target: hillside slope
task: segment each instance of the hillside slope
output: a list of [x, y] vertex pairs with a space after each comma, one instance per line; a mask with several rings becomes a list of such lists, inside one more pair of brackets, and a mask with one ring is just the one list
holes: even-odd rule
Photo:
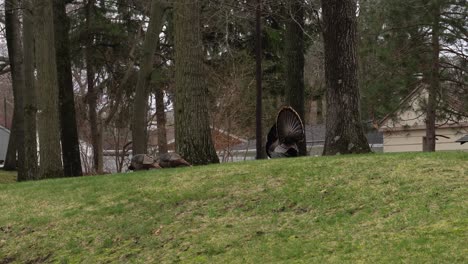
[[405, 154], [348, 156], [270, 160], [125, 174], [8, 184], [0, 184], [0, 263], [35, 263], [50, 262], [73, 263], [121, 262], [156, 263], [265, 263], [280, 262], [315, 263], [322, 261], [339, 263], [350, 262], [382, 263], [387, 262], [428, 263], [466, 263], [468, 228], [468, 153]]

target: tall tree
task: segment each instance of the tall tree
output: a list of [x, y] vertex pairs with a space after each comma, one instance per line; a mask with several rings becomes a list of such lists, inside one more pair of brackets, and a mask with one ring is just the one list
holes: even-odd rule
[[175, 107], [176, 149], [185, 159], [193, 164], [200, 164], [215, 163], [219, 162], [212, 140], [208, 112], [208, 91], [206, 81], [204, 78], [205, 72], [203, 46], [201, 33], [201, 22], [200, 18], [201, 10], [201, 1], [197, 0], [181, 0], [175, 2], [175, 57], [176, 69], [175, 78], [176, 82]]
[[263, 121], [262, 123], [263, 115], [263, 103], [263, 87], [262, 80], [263, 76], [262, 69], [262, 60], [263, 56], [262, 47], [262, 26], [261, 22], [262, 8], [262, 4], [261, 0], [257, 0], [255, 10], [255, 43], [256, 65], [256, 159], [266, 159], [266, 153], [264, 147], [263, 138], [264, 140], [263, 131]]
[[436, 149], [436, 119], [437, 95], [440, 90], [440, 58], [439, 60], [440, 52], [440, 30], [441, 6], [438, 0], [434, 0], [429, 7], [432, 19], [431, 50], [430, 63], [428, 96], [426, 114], [426, 135], [423, 150], [429, 152], [434, 152]]
[[61, 140], [64, 171], [65, 176], [82, 176], [82, 171], [79, 144], [76, 119], [75, 108], [73, 85], [71, 68], [69, 34], [70, 23], [66, 11], [66, 4], [73, 2], [70, 0], [54, 0], [54, 18], [55, 40], [59, 92]]
[[[304, 77], [304, 65], [305, 61], [304, 56], [305, 49], [304, 40], [304, 3], [298, 0], [293, 0], [288, 2], [287, 10], [285, 40], [285, 67], [287, 98], [289, 105], [293, 107], [298, 113], [302, 120], [304, 120], [305, 110], [305, 105], [304, 100], [305, 96]], [[307, 156], [306, 139], [304, 141], [299, 143], [299, 155]]]
[[[360, 81], [364, 100], [363, 105], [364, 114], [368, 113], [371, 119], [378, 120], [395, 109], [406, 96], [418, 85], [425, 83], [428, 91], [433, 95], [423, 111], [428, 113], [427, 121], [435, 125], [434, 116], [441, 120], [455, 122], [461, 119], [453, 114], [453, 109], [444, 97], [448, 90], [453, 90], [454, 86], [466, 87], [466, 82], [456, 76], [455, 72], [466, 74], [466, 67], [459, 67], [461, 61], [466, 61], [468, 56], [463, 51], [468, 39], [466, 32], [466, 16], [468, 8], [464, 0], [436, 0], [432, 1], [414, 0], [364, 0], [359, 2], [360, 37], [361, 72]], [[430, 131], [426, 141], [433, 146], [434, 141]], [[435, 65], [439, 70], [434, 70]], [[429, 124], [429, 128], [434, 126]]]
[[95, 9], [95, 0], [88, 0], [85, 8], [86, 30], [86, 34], [87, 34], [85, 51], [86, 71], [87, 86], [88, 90], [87, 94], [88, 112], [91, 135], [91, 142], [93, 153], [93, 167], [95, 172], [99, 174], [103, 173], [103, 158], [101, 126], [97, 112], [97, 108], [98, 92], [95, 86], [95, 74], [96, 72], [94, 63], [92, 50], [95, 40], [95, 35], [92, 30], [93, 24], [92, 20]]
[[159, 155], [169, 152], [168, 151], [167, 141], [166, 128], [165, 103], [164, 102], [164, 93], [163, 89], [159, 86], [155, 88], [156, 106], [156, 119], [157, 123], [158, 145], [158, 151]]
[[34, 60], [34, 17], [32, 5], [32, 0], [23, 0], [23, 45], [24, 61], [25, 83], [25, 89], [23, 93], [24, 99], [24, 125], [25, 135], [24, 139], [25, 155], [25, 166], [28, 179], [36, 179], [39, 177], [38, 172], [37, 141], [37, 126], [36, 122], [37, 106], [37, 97], [34, 72], [35, 71]]
[[[23, 93], [25, 85], [24, 74], [23, 54], [21, 36], [20, 13], [20, 6], [18, 1], [14, 0], [5, 1], [5, 24], [8, 52], [12, 71], [11, 73], [13, 82], [14, 104], [14, 120], [16, 128], [11, 136], [14, 140], [18, 154], [18, 181], [28, 180], [25, 170], [24, 161], [25, 154], [24, 150], [24, 118]], [[12, 153], [16, 158], [16, 151]]]
[[151, 78], [154, 60], [154, 54], [158, 46], [160, 33], [162, 28], [165, 5], [159, 0], [152, 0], [151, 5], [150, 22], [147, 31], [142, 53], [140, 67], [136, 89], [136, 93], [134, 101], [132, 130], [133, 154], [146, 154], [147, 150], [147, 133], [148, 97], [149, 90], [148, 88]]
[[39, 99], [39, 108], [38, 112], [39, 124], [40, 158], [40, 178], [50, 178], [63, 176], [63, 171], [60, 141], [60, 131], [59, 108], [58, 98], [59, 98], [57, 75], [54, 34], [53, 11], [53, 0], [34, 0], [35, 14], [35, 33], [37, 76], [37, 80]]
[[323, 154], [328, 155], [356, 153], [366, 153], [371, 151], [363, 131], [360, 113], [360, 99], [357, 75], [356, 36], [357, 24], [356, 13], [357, 9], [356, 0], [321, 0], [323, 16], [323, 32], [325, 48], [325, 72], [327, 91], [327, 106], [326, 133], [325, 144]]

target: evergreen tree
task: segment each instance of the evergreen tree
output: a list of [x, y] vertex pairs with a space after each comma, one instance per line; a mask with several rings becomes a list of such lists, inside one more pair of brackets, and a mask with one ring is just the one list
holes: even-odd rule
[[75, 106], [71, 66], [69, 35], [70, 22], [66, 12], [66, 5], [72, 0], [54, 0], [54, 17], [55, 43], [57, 63], [57, 71], [59, 90], [61, 133], [61, 140], [63, 163], [65, 176], [81, 176], [82, 172], [78, 133], [75, 110]]
[[[285, 62], [286, 92], [289, 105], [295, 109], [303, 121], [305, 120], [305, 96], [304, 73], [304, 55], [305, 51], [304, 32], [304, 3], [298, 0], [294, 0], [288, 2], [287, 11], [285, 37]], [[306, 139], [304, 141], [299, 143], [299, 155], [307, 156]]]
[[356, 153], [366, 153], [371, 151], [363, 131], [363, 127], [361, 122], [357, 73], [357, 64], [356, 47], [357, 43], [356, 34], [357, 25], [356, 14], [356, 0], [350, 0], [342, 1], [336, 0], [322, 0], [323, 21], [324, 25], [325, 63], [325, 70], [327, 89], [327, 102], [326, 131], [325, 144], [323, 154], [328, 155]]
[[39, 126], [40, 156], [40, 178], [51, 178], [63, 176], [63, 170], [61, 153], [60, 138], [59, 101], [55, 48], [54, 26], [53, 19], [53, 0], [34, 0], [35, 13], [35, 32], [37, 76], [37, 80], [39, 99], [39, 108], [38, 112]]
[[24, 119], [23, 92], [25, 88], [23, 56], [21, 36], [20, 13], [20, 6], [18, 1], [13, 0], [5, 2], [5, 26], [9, 59], [10, 60], [14, 99], [14, 117], [13, 124], [14, 128], [12, 131], [11, 136], [14, 140], [10, 141], [8, 157], [6, 167], [8, 169], [14, 169], [18, 168], [18, 180], [23, 181], [28, 180], [28, 176], [26, 172], [25, 164], [24, 131]]
[[103, 174], [103, 157], [102, 134], [101, 122], [97, 112], [98, 96], [98, 92], [95, 86], [96, 70], [95, 59], [93, 55], [93, 48], [95, 44], [95, 35], [93, 23], [93, 18], [96, 12], [95, 4], [95, 0], [88, 0], [85, 8], [86, 30], [86, 40], [85, 55], [86, 69], [87, 91], [88, 114], [91, 138], [91, 142], [93, 153], [93, 163], [94, 173]]
[[211, 130], [209, 124], [208, 101], [206, 81], [204, 76], [206, 73], [203, 61], [204, 57], [202, 39], [200, 34], [201, 30], [201, 1], [197, 0], [183, 0], [175, 2], [175, 58], [176, 68], [175, 79], [176, 83], [175, 102], [176, 149], [186, 160], [193, 164], [202, 164], [215, 163], [219, 162], [217, 155], [214, 148], [211, 136]]
[[32, 4], [32, 0], [23, 0], [23, 45], [24, 61], [25, 83], [25, 89], [23, 93], [24, 99], [24, 124], [25, 136], [24, 140], [25, 154], [25, 166], [28, 179], [39, 179], [37, 148], [37, 126], [36, 122], [37, 106], [37, 96], [34, 72], [35, 69], [34, 64], [34, 18]]

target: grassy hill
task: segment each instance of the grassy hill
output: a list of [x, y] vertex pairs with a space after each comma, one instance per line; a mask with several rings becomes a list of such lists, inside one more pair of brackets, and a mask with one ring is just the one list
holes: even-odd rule
[[422, 154], [410, 154], [347, 156], [272, 160], [112, 175], [22, 183], [0, 184], [0, 263], [40, 263], [44, 262], [77, 263], [115, 262], [128, 263], [261, 263], [284, 262], [305, 263], [330, 262], [339, 263], [348, 262], [383, 263], [387, 262], [426, 263], [466, 263], [468, 254], [468, 153], [444, 153]]
[[18, 173], [9, 171], [1, 170], [0, 171], [0, 184], [9, 183], [14, 183], [12, 182], [16, 181], [17, 174]]

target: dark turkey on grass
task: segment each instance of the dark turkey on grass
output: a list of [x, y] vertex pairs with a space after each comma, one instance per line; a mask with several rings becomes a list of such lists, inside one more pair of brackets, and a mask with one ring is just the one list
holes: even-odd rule
[[267, 136], [266, 150], [267, 154], [270, 158], [297, 157], [299, 152], [298, 143], [304, 141], [305, 137], [305, 131], [303, 123], [299, 115], [292, 107], [286, 106], [281, 109], [278, 114], [275, 123], [270, 130]]
[[159, 164], [160, 167], [165, 168], [182, 167], [187, 166], [191, 166], [191, 164], [189, 163], [184, 159], [177, 153], [173, 152], [169, 153], [161, 154], [158, 160]]
[[161, 168], [157, 162], [151, 156], [144, 154], [137, 154], [132, 157], [130, 166], [127, 168], [130, 170], [143, 170], [156, 169]]
[[167, 154], [162, 154], [159, 158], [155, 160], [154, 158], [148, 155], [144, 154], [138, 154], [132, 157], [130, 166], [127, 168], [130, 170], [147, 170], [151, 169], [170, 168], [186, 166], [190, 166], [192, 165], [182, 158], [179, 154], [175, 153], [165, 153]]

